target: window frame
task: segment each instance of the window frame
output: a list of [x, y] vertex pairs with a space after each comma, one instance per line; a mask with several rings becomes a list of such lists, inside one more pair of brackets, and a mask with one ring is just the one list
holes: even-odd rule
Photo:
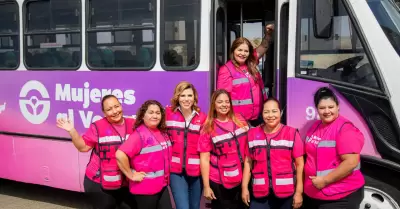
[[[154, 6], [153, 18], [154, 22], [154, 26], [144, 26], [118, 27], [90, 28], [90, 0], [85, 0], [86, 10], [85, 21], [86, 25], [85, 32], [85, 43], [86, 41], [85, 47], [86, 51], [85, 52], [85, 59], [86, 65], [90, 71], [149, 71], [153, 69], [157, 62], [157, 23], [157, 0], [151, 0]], [[145, 67], [139, 67], [135, 66], [129, 67], [94, 67], [90, 65], [88, 56], [89, 48], [88, 34], [92, 32], [111, 32], [111, 33], [119, 31], [143, 31], [145, 30], [152, 30], [154, 35], [154, 49], [152, 55], [153, 59], [152, 60], [152, 65]], [[109, 1], [111, 0], [106, 0]], [[120, 0], [115, 0], [118, 1]]]
[[[78, 0], [80, 1], [79, 8], [79, 17], [78, 15], [79, 23], [79, 29], [77, 30], [60, 30], [55, 33], [56, 32], [29, 32], [27, 28], [28, 24], [28, 20], [27, 19], [28, 15], [27, 10], [27, 4], [33, 2], [48, 1], [49, 3], [53, 0], [25, 0], [22, 7], [23, 15], [22, 13], [23, 19], [23, 54], [23, 61], [25, 68], [29, 71], [77, 71], [82, 65], [82, 49], [83, 51], [82, 42], [83, 38], [82, 37], [83, 33], [82, 32], [82, 3], [81, 5], [82, 0]], [[32, 35], [41, 35], [56, 34], [77, 33], [75, 32], [79, 32], [80, 42], [81, 44], [79, 45], [80, 51], [80, 55], [81, 57], [79, 65], [75, 67], [69, 67], [71, 68], [65, 67], [43, 67], [39, 68], [35, 67], [29, 67], [26, 62], [26, 53], [28, 50], [27, 43], [27, 36]]]
[[21, 58], [21, 53], [22, 49], [20, 40], [21, 36], [21, 31], [20, 16], [19, 3], [15, 0], [7, 0], [9, 1], [0, 2], [0, 5], [11, 4], [15, 4], [17, 7], [17, 18], [18, 30], [15, 34], [14, 32], [8, 34], [0, 35], [0, 39], [2, 37], [12, 36], [16, 35], [17, 37], [18, 43], [18, 47], [19, 53], [17, 54], [18, 56], [18, 63], [15, 67], [11, 68], [0, 67], [0, 72], [3, 71], [13, 71], [17, 70], [20, 66], [21, 65], [21, 61], [20, 56]]
[[[366, 42], [365, 36], [362, 31], [357, 20], [355, 19], [354, 14], [349, 7], [347, 0], [336, 0], [337, 2], [342, 1], [343, 6], [347, 13], [351, 24], [353, 26], [360, 43], [364, 50], [369, 62], [374, 73], [375, 78], [379, 86], [377, 89], [369, 87], [362, 86], [342, 81], [325, 78], [313, 76], [305, 75], [300, 74], [300, 56], [302, 55], [301, 50], [301, 30], [296, 30], [296, 34], [295, 55], [295, 77], [298, 78], [315, 81], [323, 82], [329, 84], [338, 85], [354, 89], [362, 90], [367, 91], [372, 93], [376, 93], [383, 96], [385, 91], [383, 82], [379, 73], [380, 72], [379, 68], [376, 63], [376, 60], [372, 54], [369, 46]], [[301, 29], [301, 6], [304, 0], [299, 0], [299, 2], [297, 5], [297, 10], [296, 25]], [[318, 49], [313, 51], [319, 51]], [[314, 28], [313, 26], [310, 27]]]
[[[160, 58], [160, 64], [163, 70], [168, 71], [187, 72], [196, 70], [200, 64], [201, 60], [201, 54], [200, 56], [201, 50], [201, 31], [202, 23], [201, 19], [202, 15], [202, 1], [200, 0], [199, 3], [199, 20], [198, 25], [199, 29], [197, 30], [198, 38], [198, 47], [196, 47], [197, 58], [195, 64], [190, 66], [168, 66], [164, 64], [165, 36], [165, 17], [164, 19], [165, 11], [165, 2], [166, 1], [162, 0], [160, 2], [160, 53], [159, 51]], [[176, 41], [179, 42], [185, 42], [183, 41]]]

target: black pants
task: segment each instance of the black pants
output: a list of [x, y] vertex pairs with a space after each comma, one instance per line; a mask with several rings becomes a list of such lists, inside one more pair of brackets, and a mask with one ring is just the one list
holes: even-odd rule
[[169, 187], [164, 187], [161, 192], [158, 193], [154, 195], [132, 195], [135, 199], [137, 203], [137, 208], [140, 209], [172, 209], [172, 205], [170, 195], [168, 188]]
[[84, 185], [85, 193], [88, 197], [93, 209], [115, 209], [120, 207], [123, 205], [131, 209], [137, 209], [135, 199], [131, 196], [128, 188], [126, 187], [116, 190], [106, 190], [102, 189], [101, 185], [91, 180], [85, 176]]
[[364, 189], [363, 187], [345, 197], [341, 199], [332, 201], [324, 200], [319, 200], [311, 198], [305, 195], [304, 198], [304, 208], [307, 209], [358, 209], [364, 197]]
[[294, 207], [292, 206], [293, 200], [293, 196], [292, 196], [285, 198], [280, 198], [276, 196], [273, 192], [274, 191], [270, 191], [269, 195], [267, 197], [263, 198], [256, 198], [252, 197], [251, 200], [250, 205], [250, 209], [291, 209]]
[[216, 200], [212, 200], [211, 203], [211, 208], [214, 209], [244, 209], [248, 207], [242, 202], [241, 197], [241, 187], [240, 185], [231, 189], [226, 189], [222, 184], [218, 184], [212, 181], [210, 181], [210, 186], [213, 191], [216, 198]]

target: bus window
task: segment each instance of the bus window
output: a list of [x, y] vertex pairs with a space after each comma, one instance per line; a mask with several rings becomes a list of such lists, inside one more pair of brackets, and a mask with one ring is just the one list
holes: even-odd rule
[[119, 70], [130, 70], [134, 69], [141, 70], [150, 70], [155, 63], [155, 35], [156, 13], [156, 0], [89, 0], [88, 18], [87, 35], [87, 63], [90, 68], [94, 70], [108, 70], [112, 69]]
[[161, 5], [161, 62], [165, 70], [192, 70], [196, 68], [199, 62], [200, 46], [200, 17], [201, 7], [200, 0], [162, 0]]
[[[388, 39], [399, 56], [400, 56], [400, 16], [399, 11], [395, 6], [394, 2], [386, 0], [366, 0], [370, 8], [377, 20]], [[400, 4], [399, 0], [396, 4]]]
[[0, 4], [0, 70], [12, 70], [16, 69], [19, 65], [19, 17], [18, 6], [16, 2], [5, 2]]
[[67, 1], [63, 0], [40, 0], [38, 1], [27, 1], [25, 4], [25, 44], [25, 49], [24, 58], [27, 69], [32, 70], [38, 69], [43, 70], [47, 69], [52, 70], [62, 69], [67, 70], [76, 70], [81, 64], [81, 23], [80, 19], [81, 4], [81, 0], [71, 0]]
[[320, 79], [328, 80], [350, 84], [354, 84], [358, 86], [367, 87], [379, 90], [379, 85], [373, 67], [370, 63], [369, 59], [366, 55], [366, 51], [362, 45], [358, 35], [341, 0], [335, 0], [333, 4], [337, 4], [333, 19], [333, 24], [332, 35], [330, 39], [319, 39], [315, 38], [313, 28], [313, 15], [311, 10], [314, 0], [302, 0], [300, 11], [300, 41], [300, 66], [297, 70], [297, 74], [301, 76], [309, 76]]

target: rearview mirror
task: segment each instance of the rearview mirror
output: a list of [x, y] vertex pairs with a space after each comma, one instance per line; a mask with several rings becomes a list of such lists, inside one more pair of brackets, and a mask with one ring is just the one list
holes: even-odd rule
[[332, 0], [314, 0], [314, 14], [313, 18], [314, 28], [314, 36], [317, 38], [323, 39], [327, 39], [331, 37], [332, 36], [333, 20], [333, 7]]

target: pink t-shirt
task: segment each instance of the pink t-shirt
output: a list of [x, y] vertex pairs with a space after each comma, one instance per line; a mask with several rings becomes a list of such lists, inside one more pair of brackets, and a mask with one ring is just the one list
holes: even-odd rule
[[[304, 143], [299, 133], [300, 132], [296, 132], [296, 133], [293, 146], [292, 153], [292, 157], [295, 158], [303, 156], [305, 153], [304, 147]], [[266, 133], [265, 134], [269, 144], [271, 139], [271, 138], [277, 134], [275, 133], [268, 134]], [[249, 150], [250, 149], [246, 149], [245, 151], [245, 155], [247, 156], [251, 156]]]
[[[324, 134], [329, 128], [329, 125], [323, 125], [321, 124], [315, 131], [310, 138], [306, 141], [305, 150], [307, 157], [305, 168], [305, 173], [304, 192], [309, 196], [316, 199], [331, 200], [336, 200], [342, 198], [347, 195], [347, 193], [330, 196], [329, 197], [325, 195], [313, 185], [310, 176], [316, 176], [316, 154], [317, 146]], [[363, 135], [356, 127], [351, 124], [344, 124], [336, 140], [336, 148], [338, 155], [349, 154], [359, 154], [361, 151], [364, 144], [364, 139]]]
[[[204, 133], [202, 129], [199, 139], [198, 146], [198, 151], [201, 152], [211, 152], [213, 149], [213, 143], [211, 138], [211, 134]], [[212, 167], [210, 162], [210, 172], [209, 179], [214, 182], [218, 184], [222, 184], [221, 180], [220, 179], [220, 173], [218, 169], [213, 166]], [[214, 121], [219, 124], [218, 125], [227, 130], [233, 132], [235, 127], [234, 122], [230, 120], [226, 122], [222, 122], [215, 120]], [[240, 154], [242, 155], [242, 159], [244, 159], [245, 150], [248, 150], [247, 139], [247, 137], [242, 137], [238, 138], [243, 140], [239, 141], [240, 149]], [[216, 162], [216, 160], [210, 159], [214, 156], [212, 154], [209, 161]], [[237, 130], [240, 127], [236, 127]]]
[[[93, 181], [98, 183], [100, 182], [100, 178], [94, 178], [95, 175], [96, 177], [96, 174], [100, 167], [100, 161], [99, 156], [96, 155], [92, 153], [91, 157], [86, 169], [86, 176]], [[98, 146], [98, 134], [95, 125], [91, 124], [89, 128], [86, 132], [86, 133], [82, 135], [83, 140], [84, 140], [86, 145], [91, 147], [94, 149], [98, 149], [97, 144]], [[126, 128], [125, 124], [119, 125], [115, 125], [114, 123], [114, 127], [121, 136], [125, 136], [126, 130]], [[93, 149], [92, 152], [94, 151]]]

